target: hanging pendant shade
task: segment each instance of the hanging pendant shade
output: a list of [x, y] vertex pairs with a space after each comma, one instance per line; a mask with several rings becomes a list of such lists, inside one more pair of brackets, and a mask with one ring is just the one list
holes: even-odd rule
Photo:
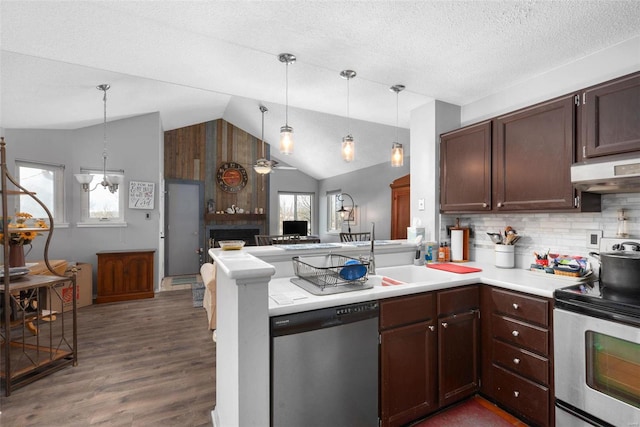
[[403, 166], [403, 161], [404, 155], [403, 148], [402, 144], [395, 142], [392, 144], [391, 165], [393, 167], [399, 167]]
[[353, 161], [355, 156], [355, 144], [352, 135], [348, 135], [342, 138], [342, 147], [341, 151], [343, 159], [347, 162]]

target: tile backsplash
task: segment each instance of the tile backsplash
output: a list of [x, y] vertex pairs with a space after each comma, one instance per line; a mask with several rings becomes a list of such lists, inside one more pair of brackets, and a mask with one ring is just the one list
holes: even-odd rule
[[455, 224], [456, 218], [460, 218], [460, 226], [469, 226], [472, 230], [470, 257], [473, 261], [493, 262], [494, 246], [486, 232], [503, 232], [507, 225], [512, 226], [522, 237], [516, 245], [516, 267], [526, 267], [533, 261], [533, 251], [541, 252], [549, 250], [553, 253], [587, 256], [589, 252], [598, 250], [587, 246], [588, 231], [602, 230], [605, 237], [615, 237], [618, 229], [618, 211], [624, 208], [627, 219], [627, 229], [631, 240], [640, 241], [640, 193], [602, 195], [602, 211], [598, 213], [530, 213], [442, 215], [440, 235], [446, 236], [446, 227]]

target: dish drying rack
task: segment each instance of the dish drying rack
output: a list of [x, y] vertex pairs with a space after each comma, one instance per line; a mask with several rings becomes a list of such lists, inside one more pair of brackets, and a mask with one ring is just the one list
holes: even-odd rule
[[[364, 289], [372, 288], [374, 286], [366, 283], [368, 279], [368, 274], [369, 262], [338, 254], [328, 254], [323, 256], [311, 256], [305, 257], [297, 256], [292, 258], [294, 273], [297, 277], [290, 280], [295, 284], [315, 295], [326, 295]], [[345, 274], [341, 274], [344, 269], [353, 269], [356, 268], [365, 268], [364, 275], [354, 280], [349, 280], [344, 278]], [[346, 262], [355, 260], [358, 264], [345, 265]]]

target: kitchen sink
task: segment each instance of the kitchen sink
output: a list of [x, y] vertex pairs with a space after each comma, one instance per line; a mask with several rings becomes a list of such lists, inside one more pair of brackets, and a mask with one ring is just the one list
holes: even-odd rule
[[453, 279], [450, 273], [432, 269], [425, 266], [404, 265], [398, 266], [377, 268], [376, 275], [370, 275], [368, 281], [372, 283], [375, 286], [382, 286], [382, 277], [387, 277], [401, 282], [408, 283], [442, 282], [446, 282]]

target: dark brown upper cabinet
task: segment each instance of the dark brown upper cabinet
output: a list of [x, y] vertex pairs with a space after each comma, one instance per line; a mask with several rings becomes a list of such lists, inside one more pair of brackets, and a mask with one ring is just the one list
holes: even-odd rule
[[571, 209], [576, 206], [575, 191], [571, 182], [570, 167], [573, 162], [575, 126], [575, 112], [574, 95], [569, 95], [516, 111], [499, 117], [494, 120], [493, 134], [494, 148], [493, 177], [494, 187], [493, 196], [495, 211], [521, 211]]
[[486, 121], [441, 135], [440, 156], [440, 176], [441, 188], [440, 199], [442, 211], [489, 211], [493, 208], [491, 204], [492, 146], [491, 133], [492, 125], [491, 121]]
[[640, 72], [639, 72], [591, 87], [581, 92], [581, 114], [580, 141], [578, 153], [578, 158], [589, 158], [640, 151]]

